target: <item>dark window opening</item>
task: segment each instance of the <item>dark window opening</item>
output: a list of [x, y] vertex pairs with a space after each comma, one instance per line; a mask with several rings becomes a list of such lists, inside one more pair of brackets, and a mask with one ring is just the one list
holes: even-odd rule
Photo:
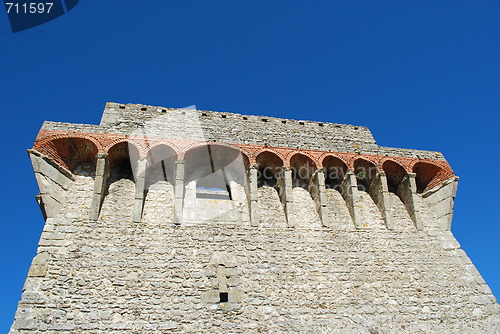
[[141, 108], [141, 111], [147, 111], [147, 108]]
[[325, 185], [327, 189], [334, 189], [341, 192], [341, 185], [347, 173], [348, 169], [346, 164], [342, 160], [337, 157], [331, 156], [327, 156], [323, 161], [323, 165], [325, 169]]
[[378, 172], [376, 166], [372, 162], [360, 158], [354, 161], [354, 166], [356, 178], [357, 178], [358, 190], [368, 192], [370, 188], [372, 181]]
[[290, 167], [292, 174], [292, 187], [299, 187], [308, 190], [310, 182], [315, 170], [316, 170], [316, 166], [312, 160], [308, 157], [304, 155], [299, 154], [295, 154], [290, 160]]
[[133, 173], [131, 163], [128, 157], [126, 158], [118, 161], [111, 167], [110, 176], [110, 180], [109, 180], [111, 183], [118, 180], [123, 179], [128, 179], [134, 181]]
[[326, 169], [325, 186], [328, 189], [334, 189], [340, 191], [342, 182], [344, 178], [344, 171], [339, 168], [331, 167], [333, 168]]
[[224, 302], [228, 302], [228, 292], [220, 292], [219, 294], [220, 298], [220, 302], [222, 303]]
[[368, 192], [368, 191], [370, 187], [370, 182], [367, 178], [365, 173], [361, 172], [357, 174], [356, 173], [357, 182], [359, 191], [363, 191]]
[[308, 190], [309, 182], [310, 182], [309, 177], [305, 177], [295, 168], [293, 169], [292, 170], [292, 187], [298, 187]]
[[258, 187], [267, 186], [271, 187], [275, 187], [277, 185], [277, 181], [276, 172], [274, 168], [264, 167], [260, 167], [258, 173], [258, 177], [257, 181]]
[[122, 142], [113, 146], [109, 151], [109, 161], [110, 173], [109, 184], [121, 179], [129, 179], [134, 181], [134, 175], [133, 171], [137, 165], [137, 161], [139, 154], [138, 150], [132, 145], [126, 142]]

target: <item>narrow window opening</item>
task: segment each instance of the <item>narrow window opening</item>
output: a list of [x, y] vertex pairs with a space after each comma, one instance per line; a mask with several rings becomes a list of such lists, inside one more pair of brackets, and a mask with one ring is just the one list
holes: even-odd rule
[[164, 160], [162, 160], [161, 163], [163, 175], [165, 181], [169, 181], [167, 179], [166, 167], [165, 166]]
[[125, 106], [119, 106], [120, 109], [125, 109]]
[[221, 115], [222, 118], [226, 118], [228, 116], [224, 115]]
[[147, 111], [147, 108], [141, 108], [141, 111]]
[[219, 294], [220, 298], [220, 302], [222, 303], [224, 302], [228, 302], [228, 292], [220, 292]]

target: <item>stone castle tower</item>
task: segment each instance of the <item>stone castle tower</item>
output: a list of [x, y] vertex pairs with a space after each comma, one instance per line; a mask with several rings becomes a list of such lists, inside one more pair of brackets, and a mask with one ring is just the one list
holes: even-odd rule
[[23, 291], [11, 333], [79, 333], [254, 332], [363, 333], [468, 332], [491, 333], [500, 331], [500, 307], [486, 284], [450, 231], [458, 179], [440, 152], [379, 147], [366, 127], [187, 109], [176, 109], [130, 104], [107, 103], [100, 125], [45, 122], [29, 152], [40, 191], [37, 199], [46, 221]]

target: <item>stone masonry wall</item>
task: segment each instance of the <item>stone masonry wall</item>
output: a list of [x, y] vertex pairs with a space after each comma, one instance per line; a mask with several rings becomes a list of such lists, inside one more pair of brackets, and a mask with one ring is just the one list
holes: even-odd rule
[[[335, 194], [330, 194], [329, 204], [332, 214], [341, 216], [331, 228], [321, 227], [314, 215], [308, 216], [301, 227], [289, 228], [268, 222], [255, 228], [243, 223], [200, 222], [196, 225], [174, 224], [173, 220], [157, 214], [161, 207], [146, 200], [143, 223], [133, 223], [129, 204], [133, 194], [134, 182], [124, 179], [114, 182], [104, 200], [101, 216], [98, 221], [88, 221], [87, 217], [93, 179], [89, 176], [77, 176], [69, 191], [73, 195], [56, 217], [48, 219], [23, 294], [11, 333], [164, 333], [168, 332], [211, 333], [215, 331], [238, 332], [346, 332], [369, 333], [461, 332], [494, 333], [500, 330], [500, 308], [487, 286], [479, 282], [474, 268], [449, 231], [443, 231], [430, 220], [422, 233], [408, 226], [408, 218], [402, 214], [401, 227], [391, 231], [381, 225], [380, 214], [368, 194], [364, 193], [362, 205], [366, 206], [363, 228], [357, 230], [345, 216], [347, 209]], [[168, 188], [160, 183], [150, 188], [149, 199], [164, 195], [165, 211], [173, 209]], [[259, 203], [276, 203], [277, 194], [268, 187], [259, 192]], [[221, 304], [217, 298], [222, 279], [229, 293], [229, 301]], [[296, 201], [297, 212], [304, 212], [312, 203]], [[430, 218], [430, 207], [425, 205], [426, 218]], [[275, 205], [277, 223], [281, 214]]]

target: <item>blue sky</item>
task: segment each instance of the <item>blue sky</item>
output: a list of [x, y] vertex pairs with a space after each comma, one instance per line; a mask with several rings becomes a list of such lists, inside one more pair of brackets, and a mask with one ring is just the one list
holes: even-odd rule
[[2, 147], [6, 156], [1, 165], [4, 188], [1, 194], [3, 231], [0, 235], [0, 258], [2, 265], [0, 311], [0, 331], [5, 332], [10, 327], [23, 284], [43, 226], [43, 220], [34, 198], [38, 191], [26, 150], [31, 147], [42, 122], [46, 120], [97, 124], [106, 101], [180, 107], [194, 104], [201, 109], [362, 125], [370, 128], [379, 145], [441, 151], [461, 178], [452, 230], [496, 295], [500, 297], [499, 235], [497, 169], [500, 164], [499, 152], [500, 68], [500, 1], [460, 1], [307, 1], [287, 0], [249, 1], [104, 1], [84, 0], [66, 15], [44, 25], [16, 34], [11, 33], [5, 12], [0, 12], [1, 77], [0, 84], [0, 109], [2, 113]]

